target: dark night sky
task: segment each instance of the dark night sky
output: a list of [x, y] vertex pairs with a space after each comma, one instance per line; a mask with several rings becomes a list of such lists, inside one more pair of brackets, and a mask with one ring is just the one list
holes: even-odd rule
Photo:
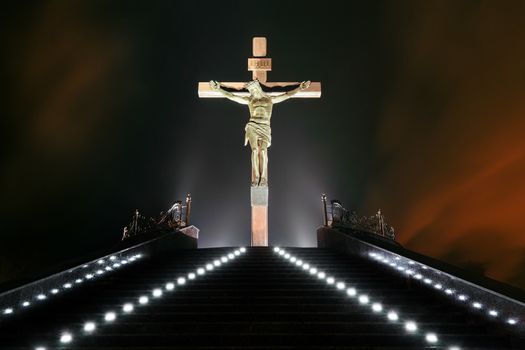
[[245, 70], [253, 36], [267, 36], [273, 64], [270, 81], [322, 81], [322, 99], [292, 100], [275, 107], [272, 123], [273, 142], [270, 151], [270, 244], [315, 246], [315, 228], [321, 223], [320, 194], [324, 192], [367, 216], [381, 208], [398, 233], [399, 241], [408, 248], [525, 288], [525, 184], [525, 60], [525, 3], [521, 1], [391, 1], [333, 2], [275, 1], [257, 3], [245, 1], [198, 2], [156, 1], [75, 1], [27, 2], [3, 9], [0, 17], [2, 52], [1, 72], [3, 81], [0, 162], [0, 282], [117, 242], [135, 207], [153, 216], [190, 191], [194, 199], [193, 222], [201, 229], [200, 246], [237, 245], [249, 243], [249, 150], [243, 147], [244, 126], [248, 116], [247, 108], [225, 100], [197, 99], [197, 81], [246, 81], [252, 76]]

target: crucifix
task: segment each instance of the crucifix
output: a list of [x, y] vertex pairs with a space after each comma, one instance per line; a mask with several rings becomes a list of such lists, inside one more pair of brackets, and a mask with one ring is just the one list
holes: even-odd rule
[[200, 98], [225, 98], [249, 106], [250, 118], [245, 128], [245, 146], [249, 143], [251, 150], [251, 161], [252, 165], [251, 180], [251, 246], [268, 246], [268, 155], [267, 150], [271, 143], [271, 132], [270, 123], [273, 105], [284, 101], [290, 98], [319, 98], [321, 94], [321, 83], [308, 81], [298, 82], [267, 82], [267, 72], [271, 71], [272, 65], [271, 58], [266, 57], [267, 53], [267, 42], [265, 37], [253, 37], [253, 57], [248, 59], [248, 70], [252, 72], [252, 80], [246, 83], [242, 82], [218, 82], [213, 80], [209, 82], [199, 82], [198, 93]]

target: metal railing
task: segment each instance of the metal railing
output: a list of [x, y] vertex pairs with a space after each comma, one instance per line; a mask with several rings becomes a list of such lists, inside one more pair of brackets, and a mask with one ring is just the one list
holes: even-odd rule
[[124, 227], [123, 232], [122, 240], [147, 233], [166, 230], [175, 230], [190, 226], [191, 202], [192, 202], [191, 195], [187, 193], [185, 204], [184, 206], [181, 200], [176, 201], [166, 212], [162, 211], [157, 218], [147, 218], [136, 209], [130, 223]]
[[347, 210], [338, 200], [331, 200], [329, 205], [327, 202], [327, 197], [324, 193], [322, 196], [323, 210], [323, 225], [331, 227], [344, 227], [353, 229], [359, 231], [377, 235], [393, 240], [395, 240], [395, 232], [394, 228], [386, 223], [384, 216], [379, 209], [375, 215], [369, 216], [363, 216], [359, 215], [354, 211]]

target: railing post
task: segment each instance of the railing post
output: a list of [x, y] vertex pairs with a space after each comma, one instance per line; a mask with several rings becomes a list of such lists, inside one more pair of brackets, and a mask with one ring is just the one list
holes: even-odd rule
[[188, 226], [189, 226], [190, 222], [191, 206], [191, 194], [188, 193], [186, 197], [186, 208], [185, 225]]
[[324, 226], [328, 226], [328, 221], [327, 204], [327, 199], [326, 194], [322, 194], [321, 199], [322, 199], [323, 211], [323, 224]]

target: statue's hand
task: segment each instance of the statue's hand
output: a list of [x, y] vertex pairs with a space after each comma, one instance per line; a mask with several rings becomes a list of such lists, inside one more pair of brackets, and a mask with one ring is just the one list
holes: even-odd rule
[[209, 83], [211, 88], [214, 90], [216, 90], [220, 89], [220, 83], [218, 81], [212, 80]]
[[310, 86], [311, 82], [312, 81], [303, 81], [300, 85], [300, 89], [303, 90], [307, 89]]

